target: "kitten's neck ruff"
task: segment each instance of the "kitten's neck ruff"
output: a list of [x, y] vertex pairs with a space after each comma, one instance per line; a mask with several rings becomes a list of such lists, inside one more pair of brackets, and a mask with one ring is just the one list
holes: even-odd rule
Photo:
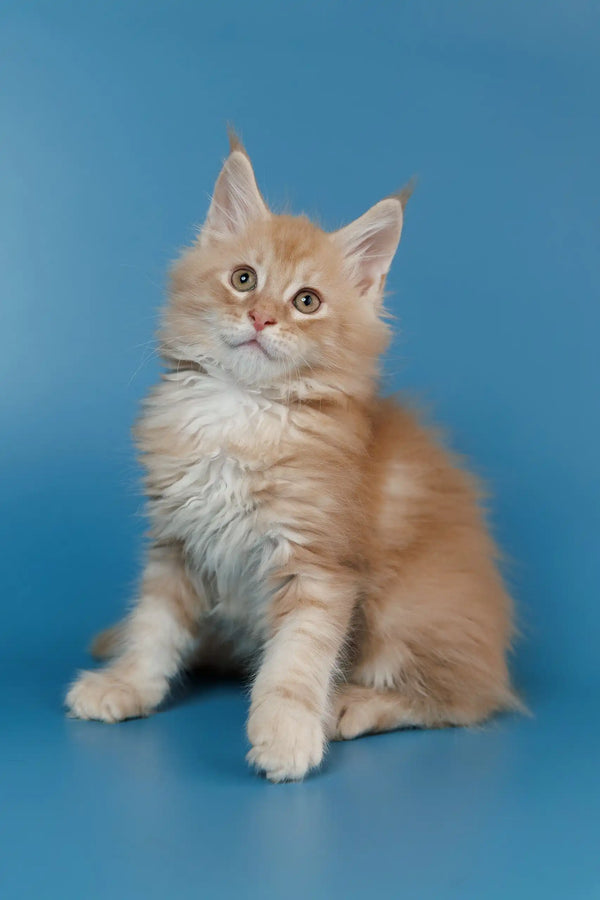
[[328, 371], [295, 375], [281, 384], [246, 384], [237, 379], [216, 361], [208, 357], [204, 357], [200, 360], [188, 359], [177, 359], [170, 355], [164, 355], [170, 374], [176, 375], [190, 373], [213, 379], [224, 386], [229, 385], [237, 391], [241, 390], [249, 395], [259, 396], [271, 403], [319, 405], [327, 404], [346, 406], [351, 402], [366, 403], [377, 394], [379, 371], [344, 373], [340, 376]]

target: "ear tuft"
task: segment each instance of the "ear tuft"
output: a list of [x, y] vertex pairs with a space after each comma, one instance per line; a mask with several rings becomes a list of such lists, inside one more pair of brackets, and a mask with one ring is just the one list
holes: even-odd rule
[[399, 242], [403, 221], [403, 204], [400, 196], [392, 196], [384, 199], [369, 209], [364, 215], [330, 236], [342, 250], [350, 276], [361, 292], [374, 300], [380, 300], [386, 276]]
[[201, 234], [201, 238], [227, 238], [244, 231], [251, 222], [269, 215], [268, 209], [257, 186], [251, 162], [242, 145], [234, 132], [230, 130], [229, 134], [231, 151], [224, 164], [216, 183], [211, 204]]
[[394, 197], [401, 203], [402, 209], [404, 211], [409, 200], [417, 187], [417, 176], [412, 176], [405, 186], [398, 192], [392, 195]]
[[248, 155], [240, 138], [232, 124], [228, 122], [227, 127], [227, 132], [229, 143], [230, 153], [237, 151], [241, 152], [245, 155]]

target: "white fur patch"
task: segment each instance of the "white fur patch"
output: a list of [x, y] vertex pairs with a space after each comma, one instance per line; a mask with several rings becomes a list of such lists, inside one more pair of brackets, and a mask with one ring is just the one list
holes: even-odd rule
[[[287, 408], [257, 392], [241, 387], [221, 372], [206, 374], [183, 372], [168, 376], [152, 401], [148, 413], [156, 424], [192, 437], [198, 453], [164, 463], [174, 467], [171, 482], [158, 497], [149, 501], [156, 539], [183, 541], [191, 569], [200, 589], [206, 593], [212, 611], [211, 616], [226, 638], [234, 638], [242, 655], [251, 654], [261, 647], [266, 636], [265, 610], [272, 590], [267, 584], [269, 574], [288, 560], [289, 546], [278, 523], [262, 523], [257, 491], [264, 483], [263, 465], [257, 457], [256, 446], [272, 447], [280, 438], [287, 421]], [[252, 453], [242, 450], [250, 435], [253, 443]]]

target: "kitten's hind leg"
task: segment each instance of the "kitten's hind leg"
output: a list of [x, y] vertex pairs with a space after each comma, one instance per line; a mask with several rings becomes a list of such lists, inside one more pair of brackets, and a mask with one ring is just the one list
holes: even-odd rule
[[68, 692], [65, 703], [73, 717], [114, 722], [151, 713], [161, 702], [168, 692], [170, 680], [182, 669], [195, 650], [198, 640], [198, 622], [202, 609], [202, 603], [186, 573], [180, 549], [174, 546], [152, 548], [143, 579], [140, 599], [129, 617], [121, 624], [102, 634], [94, 649], [102, 655], [112, 657], [105, 669], [81, 673]]
[[378, 689], [350, 683], [340, 687], [334, 698], [329, 736], [333, 740], [349, 740], [368, 733], [376, 733], [405, 728], [435, 728], [460, 725], [473, 725], [483, 721], [491, 715], [494, 709], [477, 706], [467, 702], [442, 703], [414, 692], [406, 692], [395, 689]]
[[124, 639], [127, 622], [123, 621], [116, 624], [104, 630], [96, 635], [93, 639], [90, 646], [90, 652], [94, 659], [101, 661], [108, 660], [117, 656]]

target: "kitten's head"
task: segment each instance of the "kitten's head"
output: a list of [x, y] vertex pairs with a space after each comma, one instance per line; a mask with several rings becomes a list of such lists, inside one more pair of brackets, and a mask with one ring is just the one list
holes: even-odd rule
[[377, 371], [377, 361], [387, 342], [387, 327], [381, 318], [383, 285], [400, 237], [403, 218], [403, 197], [387, 197], [345, 228], [328, 234], [305, 218], [273, 214], [268, 209], [258, 189], [249, 157], [235, 138], [230, 152], [217, 181], [210, 209], [197, 242], [185, 252], [173, 268], [171, 297], [162, 332], [164, 355], [178, 365], [183, 360], [220, 368], [240, 383], [253, 387], [270, 387], [308, 394], [338, 390], [360, 394], [371, 386]]

